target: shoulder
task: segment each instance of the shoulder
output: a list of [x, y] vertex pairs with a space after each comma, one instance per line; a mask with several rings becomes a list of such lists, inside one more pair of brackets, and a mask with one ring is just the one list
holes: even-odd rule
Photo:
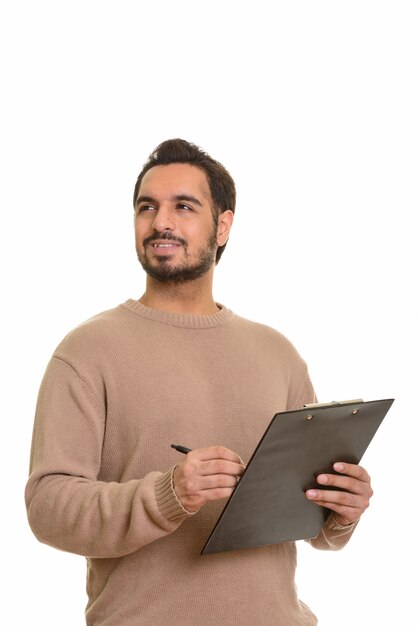
[[124, 308], [122, 304], [118, 306], [101, 312], [80, 323], [66, 334], [55, 350], [54, 355], [65, 359], [79, 353], [89, 353], [89, 351], [99, 352], [103, 349], [107, 349], [112, 342], [117, 340], [123, 330], [124, 325], [129, 325], [130, 317], [129, 313]]
[[236, 316], [234, 321], [241, 340], [251, 352], [250, 359], [261, 361], [268, 371], [274, 372], [278, 386], [280, 381], [285, 384], [286, 392], [286, 402], [284, 408], [288, 410], [301, 407], [306, 403], [315, 402], [315, 395], [309, 375], [307, 364], [291, 340], [282, 333], [271, 326]]
[[284, 354], [291, 358], [301, 360], [301, 356], [292, 341], [281, 332], [274, 328], [265, 324], [247, 319], [236, 315], [234, 321], [238, 330], [245, 336], [245, 341], [251, 341], [260, 346], [260, 349], [267, 349], [277, 351], [283, 356]]

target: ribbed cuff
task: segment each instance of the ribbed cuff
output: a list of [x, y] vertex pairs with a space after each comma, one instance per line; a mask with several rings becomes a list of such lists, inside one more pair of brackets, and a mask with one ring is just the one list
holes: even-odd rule
[[334, 513], [333, 513], [328, 516], [328, 517], [325, 524], [327, 529], [332, 530], [351, 531], [358, 524], [359, 520], [347, 525], [343, 525], [339, 523], [336, 521]]
[[173, 480], [174, 467], [162, 474], [156, 479], [155, 486], [155, 493], [158, 506], [161, 513], [170, 521], [176, 522], [194, 515], [196, 512], [191, 512], [184, 508], [174, 491]]

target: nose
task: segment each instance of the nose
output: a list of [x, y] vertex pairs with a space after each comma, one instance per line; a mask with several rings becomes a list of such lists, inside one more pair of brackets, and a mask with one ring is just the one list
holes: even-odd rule
[[155, 231], [161, 232], [165, 230], [174, 230], [175, 226], [175, 222], [174, 217], [172, 213], [168, 207], [160, 206], [156, 213], [153, 223], [153, 227]]

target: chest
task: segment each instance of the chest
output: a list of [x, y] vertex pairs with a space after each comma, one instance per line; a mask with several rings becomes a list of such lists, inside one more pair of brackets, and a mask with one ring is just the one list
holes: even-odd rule
[[167, 341], [138, 342], [136, 349], [132, 349], [111, 368], [106, 385], [106, 402], [107, 410], [105, 439], [103, 449], [103, 464], [107, 480], [129, 480], [156, 469], [164, 471], [178, 461], [178, 453], [170, 448], [170, 443], [178, 443], [193, 448], [220, 444], [231, 448], [247, 460], [274, 414], [285, 409], [287, 397], [286, 368], [278, 361], [274, 366], [250, 345], [235, 343], [234, 348], [219, 342], [213, 345], [199, 341], [190, 332]]

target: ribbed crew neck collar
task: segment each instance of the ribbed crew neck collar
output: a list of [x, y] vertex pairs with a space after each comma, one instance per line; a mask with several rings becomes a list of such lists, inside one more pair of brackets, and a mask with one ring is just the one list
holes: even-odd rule
[[122, 306], [128, 309], [132, 312], [142, 317], [168, 325], [187, 328], [210, 328], [224, 325], [233, 319], [235, 316], [233, 312], [222, 305], [217, 303], [220, 309], [217, 313], [206, 315], [185, 314], [168, 312], [146, 306], [140, 302], [129, 298]]

